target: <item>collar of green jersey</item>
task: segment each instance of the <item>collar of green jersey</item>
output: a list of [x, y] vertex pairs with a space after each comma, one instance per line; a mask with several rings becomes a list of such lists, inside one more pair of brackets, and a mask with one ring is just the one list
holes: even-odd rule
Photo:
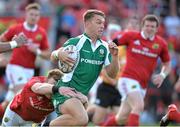
[[[84, 36], [91, 42], [92, 42], [91, 38], [86, 34], [88, 33], [83, 33]], [[97, 42], [103, 43], [102, 42], [102, 41], [99, 37], [97, 40]]]
[[[99, 40], [98, 38], [95, 45], [94, 45], [91, 43], [91, 47], [94, 52], [100, 45], [103, 45], [102, 41], [99, 37]], [[90, 40], [88, 41], [91, 42], [92, 42], [92, 41], [89, 36], [85, 33], [83, 33], [83, 36], [87, 38], [86, 39]]]

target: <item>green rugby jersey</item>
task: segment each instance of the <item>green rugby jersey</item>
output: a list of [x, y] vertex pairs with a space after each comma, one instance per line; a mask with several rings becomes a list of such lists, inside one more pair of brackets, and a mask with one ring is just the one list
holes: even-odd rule
[[89, 91], [98, 77], [100, 73], [103, 66], [106, 66], [110, 64], [111, 56], [109, 51], [108, 44], [99, 39], [97, 41], [95, 46], [92, 42], [91, 44], [91, 40], [85, 33], [77, 37], [69, 39], [69, 40], [62, 46], [65, 47], [69, 45], [75, 45], [77, 48], [79, 52], [79, 57], [78, 62], [76, 67], [71, 73], [65, 74], [62, 78], [57, 84], [59, 86], [66, 86], [74, 88], [78, 91], [86, 95], [87, 95]]

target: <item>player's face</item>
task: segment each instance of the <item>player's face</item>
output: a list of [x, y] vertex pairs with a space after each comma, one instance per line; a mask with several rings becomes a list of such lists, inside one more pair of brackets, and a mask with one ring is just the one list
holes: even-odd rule
[[99, 15], [94, 15], [94, 17], [89, 21], [88, 22], [87, 28], [88, 27], [87, 29], [92, 33], [94, 34], [92, 35], [94, 35], [98, 38], [100, 38], [102, 36], [104, 29], [105, 20], [104, 17], [103, 17]]
[[143, 27], [142, 25], [142, 30], [146, 36], [147, 37], [149, 38], [155, 35], [157, 31], [158, 27], [157, 28], [157, 23], [154, 21], [145, 21]]
[[31, 9], [27, 11], [26, 14], [26, 20], [29, 24], [33, 25], [37, 24], [38, 20], [39, 22], [40, 16], [40, 11], [35, 9]]

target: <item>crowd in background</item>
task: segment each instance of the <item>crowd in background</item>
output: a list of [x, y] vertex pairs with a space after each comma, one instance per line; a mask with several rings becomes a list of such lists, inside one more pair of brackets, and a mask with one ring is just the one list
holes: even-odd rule
[[[82, 15], [84, 11], [90, 8], [95, 8], [103, 11], [106, 15], [107, 23], [112, 21], [110, 20], [116, 20], [123, 29], [127, 21], [130, 17], [135, 16], [140, 19], [146, 14], [151, 13], [155, 14], [161, 18], [161, 24], [158, 32], [168, 43], [171, 56], [172, 70], [170, 74], [166, 79], [164, 83], [161, 88], [157, 89], [150, 81], [149, 86], [150, 87], [147, 92], [145, 110], [143, 114], [141, 119], [142, 123], [157, 123], [165, 112], [168, 104], [173, 103], [177, 104], [180, 108], [180, 93], [177, 93], [173, 88], [174, 83], [176, 82], [177, 78], [180, 73], [180, 55], [179, 57], [180, 49], [180, 2], [177, 0], [113, 0], [0, 0], [0, 19], [8, 16], [21, 17], [24, 13], [24, 9], [27, 4], [33, 2], [37, 2], [41, 4], [41, 8], [42, 16], [48, 17], [50, 21], [50, 26], [47, 32], [49, 36], [49, 40], [50, 44], [52, 50], [57, 48], [61, 46], [68, 38], [79, 35], [83, 31], [82, 20]], [[10, 54], [1, 54], [0, 59], [0, 76], [0, 100], [2, 101], [6, 93], [7, 87], [8, 84], [4, 75], [4, 69], [8, 60], [5, 56]], [[49, 67], [43, 66], [39, 66], [38, 61], [37, 63], [36, 75], [40, 74], [45, 75], [46, 71], [41, 71], [55, 66], [50, 63], [44, 64]], [[0, 30], [2, 26], [0, 22]], [[157, 69], [158, 72], [158, 66]]]

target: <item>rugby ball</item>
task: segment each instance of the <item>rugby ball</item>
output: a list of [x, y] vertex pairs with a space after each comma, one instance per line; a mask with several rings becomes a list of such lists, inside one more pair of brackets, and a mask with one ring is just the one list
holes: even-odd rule
[[65, 49], [62, 50], [66, 51], [69, 51], [69, 54], [68, 54], [70, 58], [71, 58], [76, 61], [75, 62], [75, 63], [70, 65], [66, 63], [59, 60], [58, 62], [58, 66], [60, 70], [64, 73], [69, 73], [73, 71], [77, 64], [79, 57], [79, 52], [76, 47], [77, 46], [71, 45], [69, 45], [63, 48]]

